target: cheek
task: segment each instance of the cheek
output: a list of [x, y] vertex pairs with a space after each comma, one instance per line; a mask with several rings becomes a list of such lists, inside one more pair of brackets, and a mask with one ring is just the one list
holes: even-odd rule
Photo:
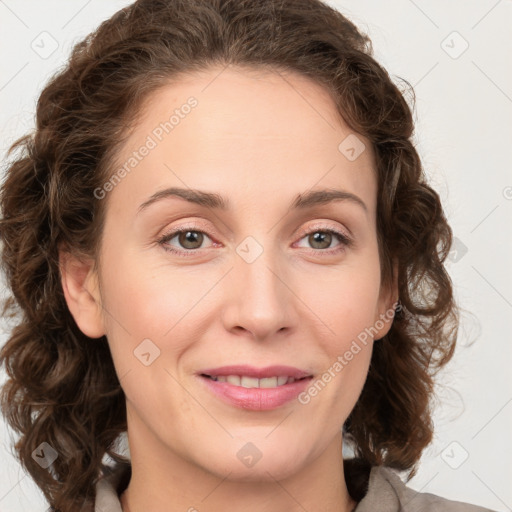
[[303, 279], [299, 295], [311, 311], [310, 318], [317, 317], [326, 331], [327, 337], [341, 349], [363, 331], [373, 325], [378, 305], [380, 286], [380, 272], [378, 259], [368, 256], [364, 262], [362, 258], [354, 264], [340, 267], [319, 273], [313, 278]]
[[103, 279], [103, 286], [105, 290], [105, 308], [108, 312], [107, 319], [111, 330], [116, 331], [122, 326], [131, 336], [161, 338], [193, 305], [207, 290], [204, 278], [190, 276], [182, 270], [175, 270], [163, 267], [159, 268], [150, 265], [140, 256], [133, 256], [127, 251], [111, 257], [109, 262], [105, 261], [105, 267], [110, 269]]
[[204, 334], [205, 320], [215, 307], [211, 303], [216, 294], [211, 294], [213, 285], [221, 278], [214, 271], [210, 272], [182, 268], [173, 268], [163, 265], [150, 265], [140, 257], [131, 257], [128, 251], [110, 260], [111, 272], [104, 276], [103, 283], [105, 298], [105, 317], [107, 337], [118, 374], [123, 375], [133, 369], [140, 371], [141, 363], [135, 358], [139, 352], [146, 353], [141, 347], [148, 347], [150, 352], [159, 355], [147, 369], [157, 366], [173, 370], [183, 354], [195, 340], [201, 339]]

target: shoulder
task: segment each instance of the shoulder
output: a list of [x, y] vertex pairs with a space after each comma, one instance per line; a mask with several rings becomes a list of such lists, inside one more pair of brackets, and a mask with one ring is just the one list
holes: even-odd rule
[[367, 492], [356, 508], [354, 512], [372, 512], [378, 508], [382, 512], [489, 512], [494, 512], [490, 509], [463, 502], [450, 500], [430, 493], [418, 492], [407, 486], [393, 469], [383, 466], [373, 466], [370, 472]]

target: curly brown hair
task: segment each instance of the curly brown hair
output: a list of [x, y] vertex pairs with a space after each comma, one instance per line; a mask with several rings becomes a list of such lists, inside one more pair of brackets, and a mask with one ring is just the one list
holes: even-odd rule
[[[142, 103], [153, 92], [186, 73], [204, 70], [216, 63], [298, 72], [321, 84], [330, 92], [343, 119], [353, 131], [367, 137], [374, 147], [378, 185], [377, 226], [382, 283], [397, 281], [402, 306], [387, 335], [374, 345], [369, 372], [362, 392], [344, 427], [344, 437], [351, 442], [357, 459], [368, 465], [384, 464], [413, 475], [422, 452], [432, 439], [431, 401], [435, 374], [454, 354], [459, 316], [444, 263], [453, 238], [437, 193], [429, 186], [412, 139], [414, 124], [410, 106], [387, 72], [374, 60], [371, 40], [338, 11], [316, 0], [139, 0], [108, 19], [74, 47], [67, 66], [50, 79], [38, 99], [35, 130], [16, 141], [8, 151], [10, 158], [0, 192], [2, 267], [12, 294], [4, 303], [3, 314], [17, 321], [0, 355], [8, 376], [1, 395], [2, 413], [18, 435], [16, 454], [55, 510], [66, 512], [93, 503], [95, 484], [105, 469], [105, 456], [118, 461], [126, 460], [116, 452], [116, 441], [126, 429], [125, 398], [105, 339], [92, 341], [77, 327], [64, 298], [59, 267], [59, 249], [97, 259], [105, 217], [106, 201], [98, 200], [93, 192], [110, 178], [116, 151], [140, 116]], [[49, 443], [59, 454], [49, 470], [43, 469], [30, 455], [43, 442]], [[402, 80], [414, 100], [411, 84]]]

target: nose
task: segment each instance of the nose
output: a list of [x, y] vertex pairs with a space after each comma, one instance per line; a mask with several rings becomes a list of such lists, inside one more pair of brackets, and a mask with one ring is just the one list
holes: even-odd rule
[[255, 339], [262, 341], [273, 337], [275, 333], [292, 329], [297, 319], [296, 300], [293, 291], [294, 286], [292, 274], [277, 250], [273, 249], [270, 242], [263, 244], [254, 237], [248, 237], [237, 246], [233, 267], [227, 279], [228, 284], [227, 301], [224, 313], [225, 326], [228, 330], [237, 329], [242, 329], [251, 333]]

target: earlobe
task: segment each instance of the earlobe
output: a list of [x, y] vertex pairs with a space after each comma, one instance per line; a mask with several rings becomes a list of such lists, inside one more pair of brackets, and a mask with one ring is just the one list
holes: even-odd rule
[[104, 322], [103, 323], [101, 300], [98, 284], [97, 275], [93, 270], [93, 263], [90, 259], [85, 261], [73, 256], [70, 252], [59, 251], [59, 265], [63, 292], [69, 309], [79, 329], [87, 336], [93, 338], [99, 338], [105, 335]]

